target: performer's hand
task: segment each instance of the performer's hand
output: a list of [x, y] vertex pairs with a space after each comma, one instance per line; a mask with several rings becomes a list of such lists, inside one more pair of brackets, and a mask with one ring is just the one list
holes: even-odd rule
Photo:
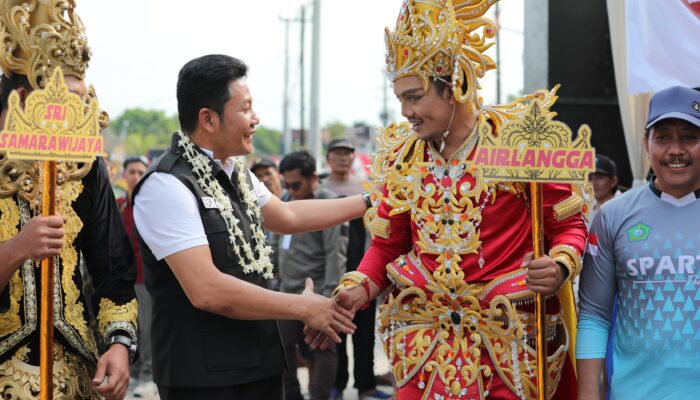
[[100, 358], [97, 365], [95, 376], [92, 382], [94, 389], [108, 400], [123, 400], [127, 393], [129, 382], [129, 356], [128, 349], [123, 345], [116, 343], [111, 345], [107, 351]]
[[307, 309], [303, 321], [305, 325], [320, 332], [326, 336], [325, 338], [318, 338], [324, 343], [319, 343], [318, 346], [325, 345], [324, 349], [331, 345], [325, 343], [330, 340], [340, 344], [340, 338], [336, 332], [343, 332], [351, 335], [357, 327], [351, 322], [355, 314], [340, 305], [336, 298], [330, 299], [313, 292], [313, 281], [307, 277], [305, 289], [302, 294], [306, 299], [307, 303]]
[[65, 234], [63, 227], [64, 223], [64, 219], [60, 216], [37, 216], [30, 219], [15, 238], [13, 238], [12, 244], [21, 258], [25, 260], [29, 259], [40, 260], [45, 258], [57, 256], [63, 245], [63, 238]]
[[[318, 348], [324, 350], [331, 346], [332, 343], [326, 334], [310, 327], [306, 325], [303, 331], [305, 335], [305, 343], [309, 345], [313, 351]], [[347, 290], [343, 289], [338, 292], [332, 299], [341, 307], [347, 310], [351, 313], [353, 319], [356, 312], [356, 307], [354, 302]]]
[[566, 278], [561, 268], [553, 259], [548, 256], [543, 256], [536, 259], [532, 259], [532, 253], [528, 253], [523, 262], [528, 268], [526, 281], [529, 287], [532, 291], [544, 294], [551, 294], [557, 291], [561, 286]]
[[347, 289], [341, 289], [332, 298], [338, 305], [351, 313], [353, 319], [357, 309], [356, 302], [351, 296]]

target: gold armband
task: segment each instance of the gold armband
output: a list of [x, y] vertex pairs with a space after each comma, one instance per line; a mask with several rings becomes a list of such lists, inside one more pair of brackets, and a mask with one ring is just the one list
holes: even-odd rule
[[98, 323], [98, 327], [105, 340], [111, 336], [117, 330], [122, 330], [128, 333], [134, 341], [137, 337], [137, 300], [133, 299], [128, 303], [120, 305], [115, 304], [112, 300], [105, 298], [101, 298], [99, 305], [99, 311], [97, 319]]
[[368, 276], [360, 272], [356, 271], [352, 271], [347, 273], [343, 275], [338, 286], [334, 290], [331, 295], [334, 296], [341, 290], [346, 289], [351, 289], [359, 286], [363, 286], [367, 292], [369, 299], [369, 280]]
[[368, 224], [368, 228], [372, 236], [376, 236], [384, 239], [388, 239], [390, 235], [390, 220], [380, 217], [376, 215], [370, 219]]
[[554, 261], [563, 265], [564, 265], [568, 272], [568, 276], [567, 279], [571, 280], [579, 274], [582, 264], [582, 260], [573, 246], [565, 245], [558, 245], [550, 250], [549, 255]]
[[554, 205], [553, 208], [554, 214], [557, 221], [561, 221], [582, 212], [584, 204], [584, 200], [576, 193], [572, 193], [572, 195], [566, 199]]

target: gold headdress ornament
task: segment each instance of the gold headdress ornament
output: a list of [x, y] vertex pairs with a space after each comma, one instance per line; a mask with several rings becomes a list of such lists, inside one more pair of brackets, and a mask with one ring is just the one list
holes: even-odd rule
[[75, 0], [0, 0], [0, 42], [3, 46], [0, 50], [0, 66], [5, 74], [9, 76], [15, 73], [25, 75], [34, 89], [43, 88], [55, 67], [60, 67], [65, 75], [72, 75], [83, 79], [85, 74], [91, 54], [85, 34], [85, 29], [78, 15], [74, 13]]
[[[0, 0], [0, 67], [5, 75], [10, 76], [14, 74], [25, 75], [33, 89], [44, 88], [55, 68], [60, 67], [63, 73], [83, 79], [85, 75], [91, 55], [87, 42], [84, 25], [75, 11], [75, 0]], [[9, 160], [4, 152], [0, 152], [0, 199], [18, 193], [35, 207], [39, 201], [41, 163], [24, 160]], [[59, 183], [82, 179], [90, 170], [92, 163], [59, 162], [58, 167]], [[87, 111], [91, 105], [97, 98], [94, 89], [91, 85], [83, 99]], [[98, 122], [103, 130], [108, 126], [109, 118], [106, 112], [100, 111]]]
[[[387, 71], [392, 81], [404, 76], [413, 75], [420, 77], [424, 90], [429, 90], [430, 80], [445, 76], [451, 76], [454, 98], [461, 103], [467, 103], [471, 112], [480, 108], [481, 100], [477, 97], [478, 79], [483, 77], [486, 71], [496, 68], [495, 62], [483, 53], [494, 43], [486, 43], [486, 39], [494, 38], [496, 29], [495, 22], [482, 17], [497, 0], [406, 0], [402, 7], [393, 33], [386, 29], [387, 62]], [[461, 88], [466, 82], [466, 92]]]

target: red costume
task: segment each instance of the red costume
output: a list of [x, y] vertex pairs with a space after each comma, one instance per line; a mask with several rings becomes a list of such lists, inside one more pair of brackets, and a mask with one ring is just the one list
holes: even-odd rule
[[[537, 398], [533, 295], [525, 281], [524, 257], [532, 250], [532, 233], [527, 194], [522, 183], [486, 181], [472, 161], [480, 136], [492, 130], [498, 134], [507, 121], [524, 121], [518, 131], [535, 141], [546, 136], [538, 113], [525, 118], [526, 104], [536, 97], [545, 110], [555, 101], [554, 91], [540, 91], [503, 106], [484, 106], [478, 95], [478, 79], [496, 64], [484, 53], [490, 45], [486, 40], [495, 36], [495, 24], [482, 16], [496, 0], [407, 0], [401, 8], [394, 33], [387, 30], [387, 70], [393, 82], [408, 75], [420, 78], [424, 94], [437, 79], [451, 86], [456, 106], [478, 117], [478, 124], [459, 149], [446, 161], [432, 144], [419, 140], [409, 124], [389, 127], [378, 134], [379, 149], [373, 164], [373, 182], [382, 188], [374, 193], [376, 207], [366, 215], [373, 242], [356, 272], [346, 274], [338, 287], [348, 288], [373, 282], [382, 290], [389, 288], [390, 294], [379, 312], [380, 333], [396, 379], [399, 399], [471, 399], [475, 398], [526, 399]], [[566, 269], [571, 280], [579, 271], [587, 231], [581, 215], [584, 202], [568, 185], [543, 185], [543, 213], [546, 250], [551, 258]], [[573, 335], [571, 313], [574, 303], [561, 303], [554, 294], [547, 299], [546, 339], [548, 344], [547, 398], [575, 399], [575, 380], [567, 355]], [[571, 299], [570, 285], [568, 281], [560, 293]]]
[[[536, 398], [536, 355], [534, 347], [534, 315], [531, 292], [524, 280], [523, 258], [532, 248], [528, 196], [522, 183], [484, 181], [471, 165], [478, 137], [477, 128], [450, 160], [444, 160], [432, 146], [416, 138], [409, 126], [390, 127], [383, 132], [384, 145], [375, 158], [375, 178], [384, 184], [376, 211], [368, 220], [373, 236], [371, 245], [356, 273], [351, 273], [340, 285], [349, 287], [368, 278], [383, 290], [391, 286], [391, 293], [380, 313], [380, 332], [397, 381], [399, 399], [435, 398], [497, 398], [501, 399]], [[568, 185], [546, 184], [543, 188], [544, 232], [549, 255], [567, 269], [570, 278], [577, 274], [586, 237], [585, 224], [581, 216], [582, 200]], [[547, 329], [549, 377], [548, 394], [552, 398], [563, 373], [565, 384], [561, 385], [556, 398], [575, 399], [575, 379], [567, 357], [571, 333], [566, 329], [558, 297], [552, 296], [547, 300], [548, 324]]]

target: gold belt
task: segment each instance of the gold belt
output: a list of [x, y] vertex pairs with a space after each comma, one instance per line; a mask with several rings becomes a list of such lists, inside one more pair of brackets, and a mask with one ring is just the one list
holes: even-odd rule
[[[387, 266], [387, 270], [398, 288], [380, 308], [380, 333], [400, 388], [414, 378], [425, 395], [429, 394], [435, 380], [440, 380], [456, 397], [472, 386], [485, 387], [495, 374], [520, 398], [533, 398], [534, 390], [533, 377], [537, 368], [534, 347], [535, 320], [530, 303], [532, 294], [522, 282], [525, 273], [519, 270], [508, 273], [488, 283], [467, 283], [461, 270], [447, 272], [445, 268], [436, 270], [431, 276], [424, 272], [419, 259], [409, 256]], [[558, 331], [564, 335], [560, 343], [552, 348], [555, 352], [547, 357], [549, 379], [548, 398], [559, 380], [569, 341], [559, 312], [547, 316], [546, 335], [548, 342], [556, 342]], [[408, 279], [417, 281], [425, 277], [426, 285], [409, 285]], [[482, 364], [482, 355], [489, 357], [493, 365]], [[403, 287], [396, 284], [400, 280]]]
[[[91, 382], [95, 369], [78, 356], [67, 350], [59, 343], [54, 344], [54, 392], [53, 399], [58, 400], [98, 400], [102, 398], [93, 389]], [[4, 400], [38, 400], [40, 393], [40, 367], [26, 363], [27, 355], [30, 351], [26, 345], [17, 350], [13, 356], [0, 365], [0, 398]]]

